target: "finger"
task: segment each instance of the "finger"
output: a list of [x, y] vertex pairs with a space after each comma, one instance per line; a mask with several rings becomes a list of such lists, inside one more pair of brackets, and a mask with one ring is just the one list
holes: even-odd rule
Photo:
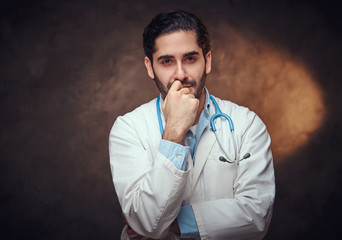
[[190, 98], [195, 98], [195, 95], [192, 93], [191, 92], [188, 88], [184, 88], [179, 91], [180, 93], [185, 95]]
[[177, 91], [181, 89], [182, 89], [182, 83], [178, 80], [177, 80], [173, 82], [169, 90], [170, 91]]
[[179, 90], [180, 93], [187, 94], [191, 93], [189, 88], [183, 88]]
[[194, 94], [190, 93], [186, 95], [191, 98], [196, 98]]

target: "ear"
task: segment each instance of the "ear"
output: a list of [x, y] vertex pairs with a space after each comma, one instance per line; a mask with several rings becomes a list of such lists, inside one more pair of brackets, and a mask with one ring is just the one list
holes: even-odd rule
[[206, 57], [206, 74], [209, 74], [211, 71], [211, 51], [210, 51], [206, 54], [205, 59]]
[[146, 55], [145, 57], [145, 61], [144, 61], [146, 69], [147, 69], [147, 72], [150, 77], [150, 78], [154, 79], [154, 74], [152, 64], [150, 60]]

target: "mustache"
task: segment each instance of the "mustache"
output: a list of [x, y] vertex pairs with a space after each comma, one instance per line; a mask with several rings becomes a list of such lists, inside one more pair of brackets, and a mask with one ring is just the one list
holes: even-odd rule
[[[197, 82], [193, 80], [187, 79], [186, 79], [182, 81], [181, 82], [183, 86], [185, 85], [193, 87], [197, 86]], [[167, 89], [169, 90], [174, 82], [175, 81], [168, 83], [167, 85]]]

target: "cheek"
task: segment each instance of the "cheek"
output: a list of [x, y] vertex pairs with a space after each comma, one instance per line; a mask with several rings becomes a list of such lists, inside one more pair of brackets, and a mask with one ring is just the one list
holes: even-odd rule
[[155, 73], [160, 81], [166, 86], [171, 80], [172, 82], [173, 77], [173, 73], [172, 73], [171, 69], [163, 68], [165, 69], [155, 69]]
[[205, 68], [204, 64], [202, 65], [198, 65], [190, 66], [188, 72], [191, 78], [196, 79], [194, 80], [199, 80], [202, 76], [204, 72]]

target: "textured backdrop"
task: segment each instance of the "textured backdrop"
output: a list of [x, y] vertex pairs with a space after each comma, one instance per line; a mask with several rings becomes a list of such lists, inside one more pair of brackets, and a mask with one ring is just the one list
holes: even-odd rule
[[108, 155], [108, 135], [114, 119], [158, 95], [153, 82], [149, 79], [143, 66], [142, 32], [144, 27], [154, 15], [164, 10], [183, 9], [191, 11], [200, 17], [207, 26], [212, 39], [213, 69], [207, 80], [208, 91], [219, 97], [231, 100], [257, 112], [265, 122], [271, 135], [276, 174], [277, 192], [273, 218], [266, 239], [336, 239], [340, 234], [342, 162], [340, 155], [342, 131], [341, 126], [341, 89], [342, 21], [337, 4], [332, 1], [239, 0], [222, 1], [116, 1], [110, 0], [84, 1], [10, 1], [0, 2], [0, 86], [1, 126], [0, 139], [1, 159], [0, 163], [1, 239], [118, 239], [123, 225], [120, 210], [111, 179]]

